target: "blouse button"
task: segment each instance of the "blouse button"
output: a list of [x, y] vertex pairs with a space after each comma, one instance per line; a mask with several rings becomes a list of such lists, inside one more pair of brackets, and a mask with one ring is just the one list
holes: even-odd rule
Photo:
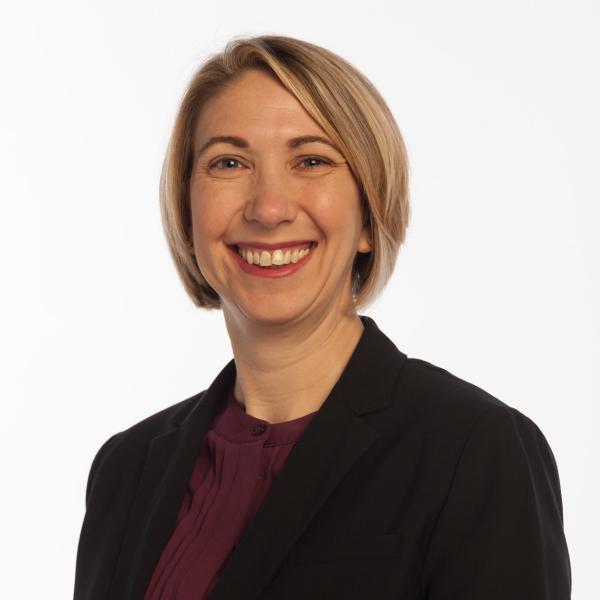
[[266, 429], [266, 425], [261, 423], [256, 425], [252, 427], [250, 431], [253, 436], [258, 436], [262, 435], [265, 431]]

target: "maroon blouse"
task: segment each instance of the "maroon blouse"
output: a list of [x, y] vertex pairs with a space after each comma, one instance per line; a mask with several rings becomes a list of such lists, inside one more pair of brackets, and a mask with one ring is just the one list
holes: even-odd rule
[[317, 411], [289, 421], [273, 424], [247, 414], [242, 406], [237, 403], [231, 390], [223, 408], [209, 428], [202, 451], [198, 455], [177, 519], [177, 523], [156, 567], [145, 595], [145, 600], [202, 600], [210, 592], [223, 565], [265, 497], [273, 480], [280, 472], [291, 450]]

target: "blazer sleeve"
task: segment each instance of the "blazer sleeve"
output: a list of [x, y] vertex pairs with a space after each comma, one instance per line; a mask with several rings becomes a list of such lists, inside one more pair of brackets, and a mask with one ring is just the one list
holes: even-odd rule
[[110, 448], [112, 447], [120, 433], [118, 432], [105, 441], [97, 452], [92, 462], [88, 476], [86, 488], [86, 495], [85, 497], [86, 509], [89, 504], [90, 497], [94, 483], [94, 478], [98, 468]]
[[558, 470], [552, 451], [542, 432], [534, 422], [514, 408], [505, 405], [489, 408], [475, 424], [464, 446], [453, 476], [453, 480], [430, 537], [423, 572], [423, 596], [429, 600], [568, 600], [571, 595], [571, 567], [563, 526], [563, 510]]

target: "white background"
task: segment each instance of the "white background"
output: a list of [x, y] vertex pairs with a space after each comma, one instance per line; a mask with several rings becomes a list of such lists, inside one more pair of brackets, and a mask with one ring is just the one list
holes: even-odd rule
[[412, 221], [392, 280], [378, 301], [365, 310], [407, 355], [428, 360], [481, 387], [533, 419], [548, 439], [558, 464], [563, 494], [565, 527], [573, 571], [573, 598], [600, 598], [597, 572], [599, 443], [597, 439], [600, 347], [599, 222], [600, 56], [598, 3], [593, 1], [411, 2], [200, 2], [39, 2], [14, 2], [0, 13], [0, 158], [2, 169], [0, 248], [2, 287], [0, 319], [2, 503], [0, 526], [4, 598], [69, 598], [72, 594], [76, 546], [84, 510], [85, 484], [92, 458], [103, 441], [154, 412], [205, 389], [232, 355], [221, 313], [197, 310], [186, 296], [173, 268], [161, 228], [158, 200], [159, 172], [176, 108], [193, 70], [209, 54], [220, 50], [232, 35], [287, 34], [322, 45], [348, 59], [376, 85], [392, 109], [407, 143], [411, 163]]

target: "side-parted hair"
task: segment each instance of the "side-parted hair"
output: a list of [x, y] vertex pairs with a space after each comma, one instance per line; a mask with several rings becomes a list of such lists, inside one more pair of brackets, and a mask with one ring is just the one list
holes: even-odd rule
[[194, 254], [189, 190], [194, 156], [194, 134], [198, 118], [205, 103], [223, 91], [250, 69], [259, 69], [278, 79], [299, 102], [313, 119], [340, 148], [359, 186], [363, 223], [370, 228], [371, 252], [357, 253], [352, 270], [352, 293], [356, 310], [372, 302], [387, 283], [393, 271], [400, 246], [404, 241], [409, 218], [408, 161], [404, 142], [394, 117], [384, 100], [371, 82], [346, 60], [328, 50], [308, 42], [285, 36], [264, 35], [253, 37], [233, 37], [223, 51], [209, 56], [195, 72], [181, 100], [162, 167], [160, 182], [160, 202], [162, 222], [170, 251], [185, 289], [196, 306], [206, 308], [221, 308], [220, 298], [201, 273]]

